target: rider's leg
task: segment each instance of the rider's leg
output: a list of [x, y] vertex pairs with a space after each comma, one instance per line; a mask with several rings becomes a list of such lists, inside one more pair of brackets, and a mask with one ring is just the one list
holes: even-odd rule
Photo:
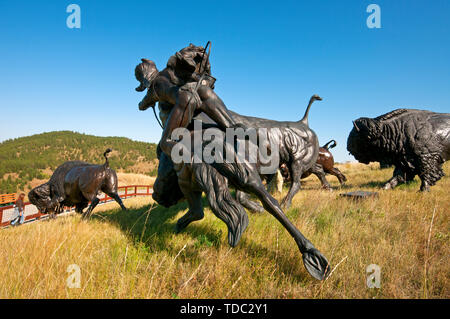
[[191, 122], [195, 111], [203, 111], [223, 129], [239, 126], [228, 113], [225, 105], [222, 100], [218, 97], [212, 89], [206, 86], [200, 86], [196, 92], [180, 89], [177, 102], [167, 119], [163, 132], [160, 145], [163, 152], [170, 157], [172, 147], [177, 143], [172, 138], [172, 132], [177, 128], [186, 128]]
[[198, 94], [202, 102], [199, 109], [205, 113], [219, 125], [223, 129], [229, 128], [238, 126], [237, 124], [227, 111], [227, 108], [224, 103], [210, 87], [201, 85], [198, 89]]

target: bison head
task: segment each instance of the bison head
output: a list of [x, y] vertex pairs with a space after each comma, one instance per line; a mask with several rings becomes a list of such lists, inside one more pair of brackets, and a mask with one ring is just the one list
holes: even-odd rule
[[181, 190], [178, 184], [178, 177], [174, 168], [174, 164], [170, 158], [162, 152], [160, 150], [158, 145], [158, 157], [159, 161], [158, 170], [158, 174], [153, 187], [153, 191], [152, 198], [161, 205], [167, 207], [174, 205], [183, 197]]
[[47, 183], [45, 183], [32, 189], [28, 194], [29, 201], [36, 206], [41, 213], [45, 213], [49, 212], [54, 211], [55, 207], [52, 203], [51, 196], [50, 185]]
[[362, 163], [367, 164], [372, 161], [377, 161], [380, 156], [382, 155], [378, 149], [380, 140], [381, 132], [381, 128], [379, 124], [376, 120], [368, 118], [360, 118], [353, 122], [354, 127], [350, 133], [347, 142], [347, 149], [358, 161]]

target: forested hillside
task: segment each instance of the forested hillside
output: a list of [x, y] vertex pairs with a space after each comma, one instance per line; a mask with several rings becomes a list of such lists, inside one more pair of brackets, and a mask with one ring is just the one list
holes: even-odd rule
[[109, 155], [111, 167], [118, 171], [156, 175], [157, 161], [155, 144], [135, 141], [122, 137], [100, 137], [69, 131], [56, 131], [8, 140], [0, 143], [0, 193], [9, 193], [30, 188], [32, 181], [48, 179], [56, 167], [68, 160], [81, 160], [99, 164], [104, 162], [103, 153], [108, 146], [114, 151]]

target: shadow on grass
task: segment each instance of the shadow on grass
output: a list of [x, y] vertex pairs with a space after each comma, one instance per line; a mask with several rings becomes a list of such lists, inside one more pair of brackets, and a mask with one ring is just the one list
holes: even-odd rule
[[420, 180], [415, 179], [415, 180], [407, 182], [403, 184], [398, 185], [396, 188], [397, 189], [410, 190], [414, 190], [415, 188], [419, 189], [421, 184]]
[[[187, 202], [181, 202], [169, 208], [166, 208], [155, 203], [152, 208], [152, 204], [136, 209], [129, 209], [126, 211], [116, 209], [98, 213], [92, 216], [93, 219], [99, 220], [113, 224], [120, 229], [139, 247], [149, 251], [165, 251], [174, 256], [179, 252], [179, 248], [174, 247], [168, 243], [175, 236], [179, 236], [175, 232], [176, 220], [173, 218], [181, 212], [187, 210]], [[283, 254], [272, 249], [266, 248], [250, 238], [244, 235], [248, 230], [243, 235], [243, 237], [236, 249], [245, 250], [247, 255], [255, 258], [259, 257], [268, 258], [277, 264], [277, 271], [290, 276], [297, 282], [303, 282], [310, 277], [298, 268], [303, 268], [301, 255], [298, 251], [298, 261], [293, 262]], [[196, 240], [195, 244], [185, 250], [180, 258], [184, 259], [197, 258], [201, 247], [217, 248], [225, 244], [222, 240], [223, 236], [222, 230], [215, 228], [210, 225], [200, 221], [190, 224], [182, 233], [187, 235]], [[203, 197], [204, 208], [208, 206], [207, 200]], [[285, 236], [289, 236], [286, 231]]]
[[[181, 212], [187, 211], [188, 206], [186, 201], [177, 204], [169, 208], [166, 208], [155, 203], [154, 205], [150, 204], [137, 209], [132, 208], [125, 211], [116, 209], [98, 213], [92, 216], [93, 219], [99, 220], [113, 224], [126, 234], [137, 246], [144, 245], [144, 249], [152, 251], [165, 251], [175, 255], [178, 251], [167, 243], [174, 236], [178, 236], [175, 232], [176, 220], [173, 219]], [[209, 227], [192, 223], [184, 232], [198, 241], [200, 245], [212, 246], [219, 245], [221, 238], [221, 233]], [[203, 198], [205, 208], [208, 205], [206, 199]]]
[[350, 189], [354, 187], [354, 185], [350, 183], [347, 182], [342, 185], [336, 186], [331, 187], [335, 190], [341, 190]]
[[[400, 184], [394, 189], [403, 189], [405, 190], [414, 189], [414, 188], [419, 186], [421, 181], [415, 180], [401, 184]], [[373, 181], [359, 185], [361, 187], [366, 187], [371, 188], [382, 189], [386, 183], [386, 181]]]
[[372, 182], [363, 183], [365, 184], [360, 184], [359, 187], [366, 188], [372, 188], [381, 189], [386, 183], [386, 181], [370, 181]]
[[[243, 237], [236, 248], [246, 250], [246, 255], [250, 258], [257, 258], [261, 257], [267, 259], [271, 263], [274, 268], [274, 273], [278, 273], [282, 277], [290, 276], [293, 282], [304, 284], [306, 282], [316, 283], [319, 281], [316, 280], [307, 273], [302, 260], [302, 255], [298, 249], [296, 244], [293, 238], [290, 238], [294, 247], [295, 245], [296, 255], [294, 259], [281, 250], [277, 251], [276, 247], [270, 248], [265, 247], [248, 237], [243, 236]], [[282, 232], [281, 236], [286, 236], [290, 237], [286, 230], [286, 233]]]

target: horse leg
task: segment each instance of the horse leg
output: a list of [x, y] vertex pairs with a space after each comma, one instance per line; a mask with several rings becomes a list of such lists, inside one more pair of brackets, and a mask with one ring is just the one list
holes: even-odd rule
[[[189, 206], [188, 212], [180, 218], [177, 222], [175, 231], [178, 233], [185, 229], [191, 222], [197, 221], [203, 219], [204, 215], [202, 200], [202, 192], [194, 191], [184, 190], [187, 192], [183, 192], [186, 198], [188, 202]], [[182, 190], [183, 191], [183, 187]]]
[[250, 178], [246, 186], [250, 190], [260, 199], [265, 209], [277, 219], [286, 229], [294, 239], [301, 253], [305, 267], [310, 274], [315, 278], [322, 281], [328, 274], [330, 270], [330, 267], [326, 257], [321, 254], [314, 246], [290, 221], [284, 213], [276, 199], [272, 197], [258, 180]]
[[258, 203], [251, 200], [250, 199], [248, 194], [239, 190], [236, 190], [236, 198], [238, 202], [251, 211], [259, 213], [262, 213], [264, 210], [264, 208]]
[[[202, 190], [206, 193], [211, 209], [215, 216], [222, 220], [227, 225], [228, 231], [228, 242], [231, 247], [235, 247], [238, 243], [249, 222], [247, 214], [243, 206], [236, 201], [231, 195], [228, 185], [228, 180], [224, 176], [211, 166], [207, 164], [194, 164], [194, 177], [196, 182]], [[223, 173], [230, 176], [236, 171], [230, 171], [230, 166], [218, 164], [222, 168], [224, 168]], [[237, 181], [242, 180], [235, 175]]]
[[[218, 163], [211, 164], [216, 168], [213, 173], [209, 174], [202, 173], [202, 171], [195, 172], [196, 178], [207, 187], [202, 188], [207, 192], [210, 204], [214, 211], [214, 206], [227, 204], [231, 207], [220, 207], [219, 213], [224, 210], [226, 218], [230, 218], [232, 212], [232, 220], [228, 222], [218, 216], [228, 224], [235, 225], [242, 227], [243, 221], [245, 228], [248, 224], [248, 218], [241, 205], [233, 205], [233, 199], [228, 200], [228, 197], [224, 197], [210, 196], [220, 194], [224, 195], [229, 194], [227, 183], [227, 178], [238, 188], [243, 191], [254, 194], [259, 198], [265, 209], [277, 219], [286, 229], [295, 240], [299, 249], [302, 254], [303, 261], [306, 269], [313, 277], [319, 280], [323, 280], [331, 269], [326, 258], [314, 246], [290, 221], [284, 213], [276, 199], [271, 196], [264, 186], [258, 173], [256, 166], [248, 163], [242, 164], [237, 163], [229, 165]], [[292, 166], [300, 170], [292, 169], [293, 174], [293, 183], [295, 182], [294, 175], [298, 180], [301, 176], [303, 171], [300, 162]], [[234, 237], [229, 228], [229, 241]], [[219, 191], [213, 193], [214, 188]], [[236, 211], [232, 210], [235, 206]]]

